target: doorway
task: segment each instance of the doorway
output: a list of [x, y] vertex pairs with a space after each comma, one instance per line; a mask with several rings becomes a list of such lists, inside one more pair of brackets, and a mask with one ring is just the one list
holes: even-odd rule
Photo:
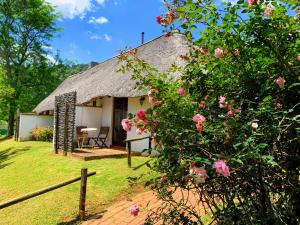
[[121, 123], [122, 119], [127, 118], [128, 108], [128, 98], [114, 98], [113, 118], [113, 132], [112, 145], [115, 146], [120, 146], [125, 147], [126, 145], [125, 141], [127, 137], [127, 132], [124, 130], [123, 129]]

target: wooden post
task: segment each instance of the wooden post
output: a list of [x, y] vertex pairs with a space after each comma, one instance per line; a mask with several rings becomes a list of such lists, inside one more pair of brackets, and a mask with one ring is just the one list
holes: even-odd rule
[[17, 109], [16, 124], [15, 139], [15, 141], [18, 141], [19, 139], [19, 131], [20, 117], [20, 111], [21, 110]]
[[86, 196], [87, 180], [87, 168], [83, 168], [82, 170], [81, 168], [81, 183], [80, 194], [79, 211], [80, 219], [83, 220], [85, 219], [85, 210]]
[[128, 167], [131, 168], [131, 142], [129, 141], [127, 142], [128, 146], [127, 144], [128, 152]]
[[150, 150], [152, 146], [151, 147], [152, 142], [151, 144], [152, 140], [150, 136], [149, 139], [149, 150]]

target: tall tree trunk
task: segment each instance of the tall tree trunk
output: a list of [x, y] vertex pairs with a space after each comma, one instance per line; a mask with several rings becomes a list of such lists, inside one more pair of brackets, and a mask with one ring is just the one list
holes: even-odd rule
[[9, 107], [9, 112], [8, 125], [8, 129], [7, 136], [10, 137], [14, 135], [14, 130], [15, 114], [15, 106], [14, 108], [11, 104]]

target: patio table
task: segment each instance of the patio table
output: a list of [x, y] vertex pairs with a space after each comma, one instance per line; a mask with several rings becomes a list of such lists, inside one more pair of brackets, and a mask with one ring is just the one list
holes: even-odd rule
[[[80, 130], [82, 131], [80, 132], [88, 132], [86, 133], [90, 132], [94, 132], [97, 131], [97, 128], [84, 128]], [[94, 147], [89, 145], [90, 139], [91, 138], [87, 137], [88, 141], [87, 145], [88, 144], [87, 146], [92, 147]], [[84, 139], [86, 138], [83, 138], [81, 145], [81, 150], [83, 147]]]

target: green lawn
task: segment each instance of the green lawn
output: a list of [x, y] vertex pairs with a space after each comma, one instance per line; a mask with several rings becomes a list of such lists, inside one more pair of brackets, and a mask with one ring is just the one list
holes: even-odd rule
[[[80, 175], [80, 168], [87, 167], [89, 171], [96, 171], [97, 175], [88, 178], [87, 203], [87, 213], [91, 215], [104, 209], [106, 205], [117, 198], [133, 191], [128, 184], [127, 176], [138, 176], [143, 173], [147, 175], [142, 179], [145, 180], [155, 175], [149, 173], [148, 168], [144, 166], [137, 170], [129, 169], [125, 158], [107, 159], [86, 162], [52, 154], [52, 143], [32, 142], [15, 142], [11, 140], [0, 141], [0, 202], [13, 198]], [[80, 183], [78, 182], [45, 194], [7, 208], [0, 210], [0, 224], [26, 225], [71, 224], [76, 224], [76, 218], [78, 211], [79, 187]], [[149, 159], [144, 157], [134, 157], [132, 160], [133, 167], [141, 165]]]

